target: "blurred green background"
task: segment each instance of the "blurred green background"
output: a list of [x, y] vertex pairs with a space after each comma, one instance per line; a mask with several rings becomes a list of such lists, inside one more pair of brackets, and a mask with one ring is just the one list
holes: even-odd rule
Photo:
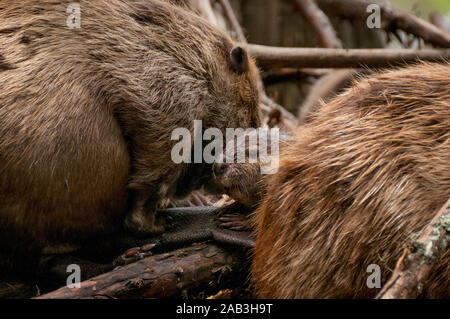
[[397, 8], [411, 12], [424, 18], [428, 18], [429, 13], [432, 11], [437, 11], [442, 13], [447, 16], [450, 16], [450, 0], [389, 0]]

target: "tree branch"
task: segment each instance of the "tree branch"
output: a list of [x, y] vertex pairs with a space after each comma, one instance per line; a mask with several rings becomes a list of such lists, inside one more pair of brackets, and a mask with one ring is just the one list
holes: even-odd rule
[[289, 0], [292, 4], [302, 15], [305, 19], [311, 25], [315, 32], [318, 38], [318, 41], [321, 47], [330, 48], [343, 48], [342, 43], [338, 37], [336, 32], [333, 27], [328, 18], [320, 8], [319, 8], [314, 0]]
[[246, 43], [247, 41], [242, 28], [228, 0], [218, 0], [224, 11], [226, 18], [229, 22], [233, 31], [235, 32], [236, 36], [236, 38], [239, 42]]
[[259, 66], [264, 69], [290, 67], [291, 68], [337, 68], [384, 67], [414, 62], [419, 60], [426, 61], [441, 61], [446, 59], [450, 59], [450, 49], [429, 49], [423, 50], [401, 49], [334, 49], [312, 48], [283, 48], [249, 44], [247, 47], [251, 55], [256, 58]]
[[382, 27], [388, 31], [399, 29], [423, 39], [424, 41], [443, 48], [450, 48], [450, 34], [442, 30], [430, 23], [411, 14], [394, 9], [393, 7], [386, 3], [374, 0], [317, 0], [319, 6], [330, 15], [334, 15], [349, 19], [366, 21], [370, 13], [367, 13], [367, 7], [371, 4], [378, 4], [380, 8], [381, 12]]
[[428, 276], [435, 263], [448, 248], [450, 240], [450, 198], [436, 215], [430, 223], [422, 232], [419, 238], [414, 241], [410, 249], [406, 248], [396, 267], [393, 275], [376, 297], [378, 299], [416, 298], [420, 294], [421, 286]]

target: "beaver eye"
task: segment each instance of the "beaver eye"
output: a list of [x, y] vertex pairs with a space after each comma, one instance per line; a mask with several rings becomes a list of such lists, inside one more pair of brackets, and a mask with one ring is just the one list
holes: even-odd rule
[[241, 47], [240, 46], [236, 46], [232, 48], [230, 52], [230, 56], [231, 66], [234, 71], [240, 74], [248, 71], [249, 69], [249, 64], [247, 52]]

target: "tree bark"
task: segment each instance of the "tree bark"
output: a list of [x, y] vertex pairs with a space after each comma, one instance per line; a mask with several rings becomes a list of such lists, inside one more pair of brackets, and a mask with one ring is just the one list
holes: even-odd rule
[[416, 298], [420, 293], [422, 284], [427, 278], [435, 263], [448, 248], [450, 240], [450, 198], [430, 223], [422, 232], [419, 238], [413, 242], [411, 248], [405, 248], [403, 255], [398, 262], [393, 275], [376, 297], [378, 299], [397, 299]]
[[36, 299], [82, 299], [105, 298], [162, 298], [176, 296], [190, 289], [200, 289], [204, 288], [220, 290], [225, 279], [235, 277], [240, 278], [246, 268], [246, 254], [238, 250], [232, 253], [212, 244], [203, 243], [168, 253], [149, 257], [132, 264], [117, 268], [112, 271], [82, 282], [80, 288], [72, 288], [64, 287], [39, 297]]

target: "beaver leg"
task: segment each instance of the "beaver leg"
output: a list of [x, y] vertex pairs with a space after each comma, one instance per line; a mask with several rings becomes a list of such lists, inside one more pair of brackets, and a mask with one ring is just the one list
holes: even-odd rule
[[[238, 232], [226, 229], [218, 228], [217, 221], [215, 221], [217, 210], [212, 207], [187, 207], [183, 208], [174, 208], [158, 211], [157, 216], [160, 215], [165, 218], [166, 231], [160, 235], [147, 239], [142, 239], [122, 237], [115, 237], [117, 248], [126, 250], [113, 262], [116, 266], [130, 263], [149, 256], [153, 254], [157, 254], [184, 247], [196, 242], [204, 242], [210, 240], [225, 244], [229, 244], [246, 248], [254, 246], [254, 238], [250, 233], [243, 231]], [[128, 249], [130, 246], [135, 248]], [[95, 252], [100, 249], [94, 249]]]
[[165, 229], [164, 224], [164, 219], [156, 216], [157, 202], [154, 198], [146, 196], [141, 192], [138, 192], [134, 207], [130, 213], [126, 216], [124, 224], [126, 230], [138, 237], [144, 237], [148, 236], [157, 235], [163, 233]]

